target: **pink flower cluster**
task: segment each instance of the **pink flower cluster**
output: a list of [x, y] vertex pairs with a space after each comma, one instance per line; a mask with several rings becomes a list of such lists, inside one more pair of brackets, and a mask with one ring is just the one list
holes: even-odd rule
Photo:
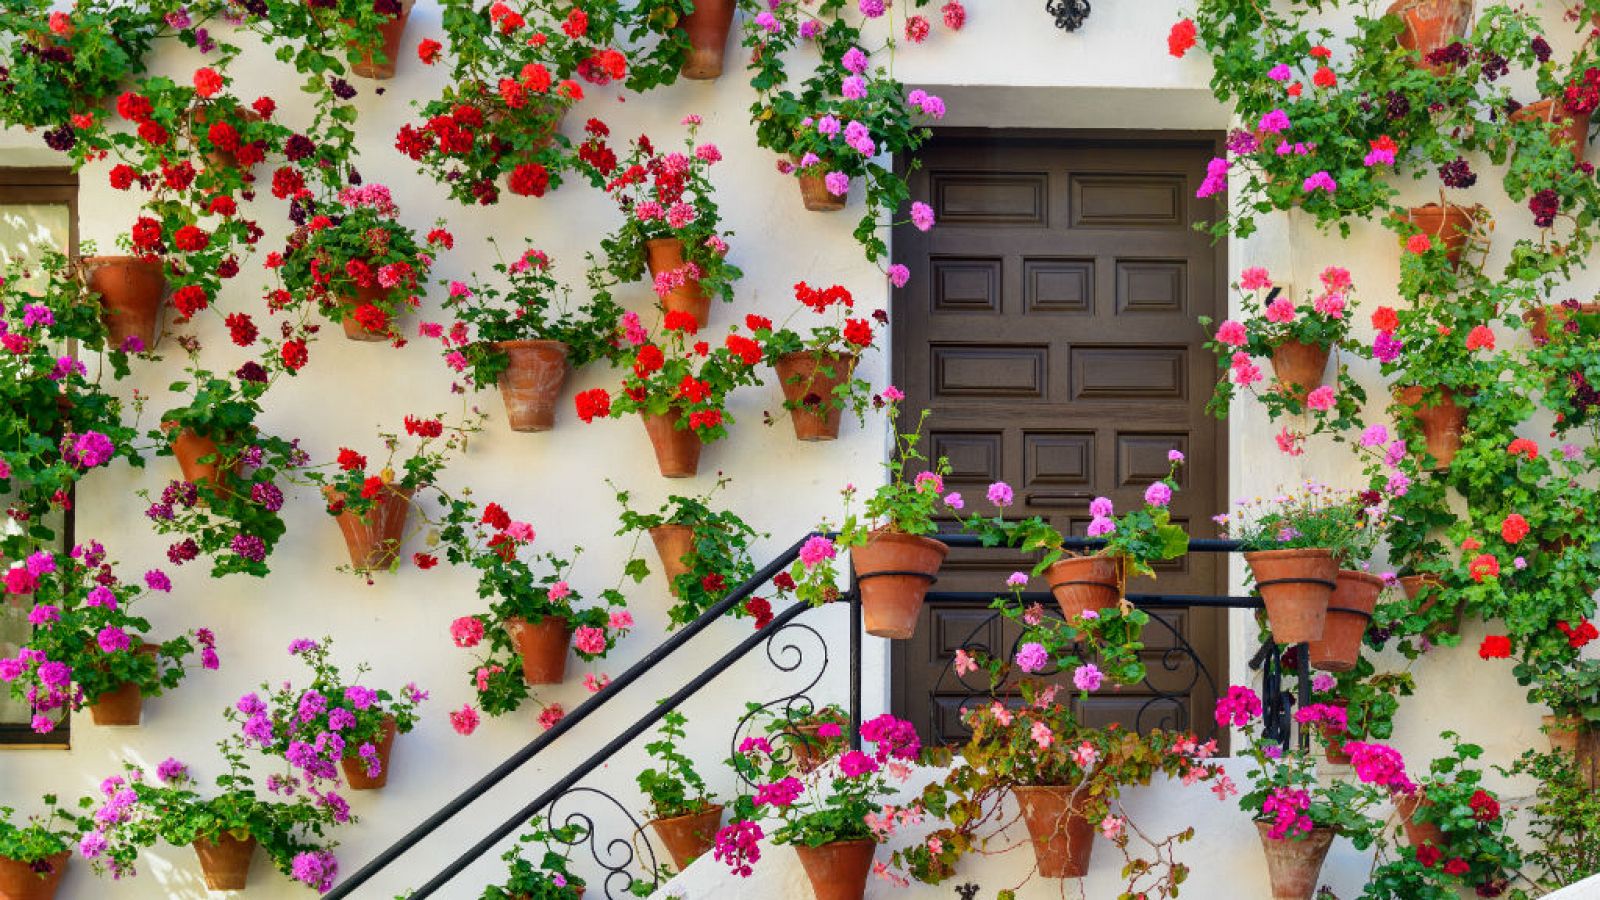
[[1269, 819], [1272, 823], [1267, 834], [1268, 838], [1275, 840], [1291, 839], [1310, 833], [1315, 825], [1308, 813], [1310, 805], [1310, 795], [1302, 789], [1285, 787], [1276, 787], [1263, 802], [1263, 816]]
[[1359, 742], [1345, 742], [1343, 751], [1349, 755], [1358, 778], [1363, 782], [1387, 787], [1393, 791], [1403, 793], [1414, 793], [1418, 786], [1406, 776], [1404, 760], [1400, 753], [1392, 748], [1382, 744]]
[[1244, 727], [1262, 714], [1263, 707], [1259, 696], [1250, 687], [1239, 685], [1231, 685], [1225, 696], [1218, 700], [1215, 712], [1215, 718], [1219, 727]]

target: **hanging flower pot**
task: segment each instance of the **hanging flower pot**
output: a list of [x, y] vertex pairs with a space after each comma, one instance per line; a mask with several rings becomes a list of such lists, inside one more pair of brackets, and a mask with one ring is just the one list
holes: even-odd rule
[[1312, 900], [1317, 887], [1320, 873], [1333, 838], [1333, 831], [1319, 826], [1300, 839], [1274, 839], [1268, 836], [1270, 825], [1258, 820], [1257, 824], [1266, 858], [1273, 900]]
[[836, 389], [851, 379], [858, 359], [855, 355], [841, 356], [825, 355], [816, 351], [798, 351], [781, 355], [774, 363], [797, 439], [808, 442], [836, 440], [839, 433], [843, 409], [830, 402]]
[[1329, 600], [1336, 586], [1337, 565], [1326, 549], [1306, 548], [1246, 552], [1245, 558], [1251, 569], [1265, 607], [1274, 642], [1284, 645], [1313, 641], [1322, 638]]
[[1583, 718], [1575, 715], [1545, 715], [1542, 720], [1543, 728], [1552, 751], [1575, 754], [1584, 726]]
[[506, 629], [522, 658], [524, 679], [530, 685], [560, 684], [564, 679], [572, 631], [567, 618], [559, 616], [546, 616], [536, 623], [531, 623], [520, 617], [513, 617], [507, 620]]
[[[191, 429], [185, 428], [179, 429], [174, 422], [162, 422], [161, 429], [171, 437], [172, 449], [184, 480], [196, 484], [208, 484], [220, 492], [225, 481], [219, 483], [220, 463], [220, 452], [214, 440], [209, 437], [199, 435]], [[238, 476], [242, 461], [236, 461], [228, 468], [228, 474]]]
[[[671, 289], [666, 295], [659, 297], [664, 309], [669, 312], [677, 311], [692, 314], [699, 328], [704, 328], [708, 324], [711, 299], [702, 289], [698, 279], [686, 279], [682, 285]], [[683, 268], [686, 264], [684, 257], [682, 241], [676, 238], [659, 238], [646, 241], [647, 265], [652, 279]]]
[[[389, 568], [397, 558], [405, 533], [414, 489], [386, 487], [374, 499], [374, 506], [363, 515], [345, 509], [335, 517], [346, 544], [352, 566], [361, 571], [375, 571]], [[324, 493], [330, 504], [342, 502], [345, 498], [343, 493], [325, 486]]]
[[[361, 60], [351, 65], [352, 72], [358, 76], [380, 80], [392, 79], [395, 75], [404, 31], [415, 0], [401, 0], [399, 12], [394, 16], [379, 26], [383, 60], [379, 62], [372, 51], [361, 52]], [[353, 41], [348, 44], [352, 50], [358, 50], [360, 43]]]
[[1553, 144], [1567, 146], [1573, 154], [1575, 163], [1584, 163], [1592, 114], [1570, 112], [1562, 101], [1547, 98], [1525, 105], [1510, 116], [1514, 121], [1533, 121], [1556, 124], [1557, 128], [1549, 136]]
[[23, 862], [0, 856], [0, 898], [7, 900], [52, 900], [56, 895], [59, 884], [71, 852], [64, 851], [34, 862]]
[[[1416, 605], [1415, 610], [1417, 614], [1427, 614], [1444, 596], [1443, 585], [1435, 574], [1403, 576], [1398, 580], [1408, 600]], [[1455, 605], [1451, 617], [1443, 622], [1435, 622], [1424, 634], [1430, 637], [1440, 634], [1456, 634], [1460, 631], [1462, 612], [1462, 602], [1458, 601]]]
[[144, 351], [153, 349], [159, 337], [159, 321], [166, 284], [161, 262], [130, 256], [96, 256], [83, 258], [81, 262], [89, 289], [99, 294], [103, 306], [102, 319], [109, 332], [108, 343], [113, 348], [124, 347], [130, 338], [138, 338]]
[[695, 0], [693, 12], [686, 15], [679, 21], [679, 26], [687, 35], [690, 46], [681, 70], [685, 78], [696, 80], [708, 80], [717, 78], [722, 74], [726, 44], [736, 6], [735, 0]]
[[193, 842], [207, 888], [212, 891], [236, 891], [246, 889], [249, 869], [257, 847], [256, 839], [250, 836], [240, 839], [225, 831], [212, 838], [198, 837]]
[[827, 748], [835, 739], [824, 738], [819, 734], [821, 727], [833, 719], [825, 719], [795, 725], [792, 729], [794, 739], [790, 746], [793, 760], [796, 767], [801, 774], [806, 774], [815, 770], [832, 757]]
[[723, 805], [714, 804], [699, 813], [673, 818], [652, 820], [650, 824], [660, 838], [672, 859], [677, 871], [682, 872], [696, 859], [711, 850], [715, 845], [717, 833], [721, 825]]
[[1313, 667], [1329, 672], [1343, 672], [1353, 669], [1359, 657], [1362, 640], [1384, 585], [1383, 578], [1369, 573], [1352, 570], [1339, 570], [1335, 590], [1328, 602], [1327, 614], [1321, 638], [1310, 643], [1310, 660]]
[[1442, 827], [1436, 823], [1421, 821], [1418, 816], [1422, 809], [1434, 806], [1432, 802], [1427, 800], [1420, 787], [1415, 793], [1399, 795], [1396, 801], [1396, 810], [1408, 843], [1414, 848], [1419, 848], [1428, 842], [1437, 848], [1444, 848], [1444, 837]]
[[[226, 169], [239, 170], [241, 166], [236, 151], [215, 149], [204, 152], [207, 165], [211, 170]], [[210, 127], [209, 107], [201, 106], [194, 111], [189, 139], [192, 148], [197, 142], [195, 131], [204, 131]], [[245, 122], [258, 122], [262, 117], [252, 109], [239, 108], [229, 111], [238, 119]]]
[[669, 588], [673, 595], [677, 595], [676, 584], [677, 578], [689, 571], [689, 566], [683, 559], [694, 551], [695, 540], [693, 528], [687, 525], [677, 524], [665, 524], [648, 529], [660, 559]]
[[390, 760], [397, 731], [397, 722], [391, 715], [384, 718], [382, 735], [376, 745], [376, 754], [380, 767], [378, 774], [374, 776], [369, 775], [366, 761], [359, 754], [359, 745], [347, 745], [346, 754], [340, 761], [347, 784], [353, 790], [373, 790], [381, 788], [386, 785], [390, 769]]
[[1035, 849], [1040, 876], [1048, 878], [1083, 878], [1088, 872], [1095, 834], [1093, 824], [1081, 813], [1086, 796], [1075, 797], [1075, 786], [1017, 786], [1014, 790]]
[[1122, 598], [1126, 577], [1125, 559], [1121, 557], [1090, 556], [1086, 557], [1066, 557], [1050, 565], [1044, 573], [1047, 582], [1062, 611], [1068, 623], [1089, 611], [1098, 613], [1118, 605]]
[[[131, 727], [140, 725], [142, 720], [143, 696], [141, 688], [135, 683], [125, 683], [118, 687], [102, 693], [88, 706], [92, 721], [96, 726]], [[143, 642], [137, 652], [154, 657], [159, 648], [155, 643]]]
[[827, 189], [824, 174], [809, 174], [801, 172], [797, 174], [801, 194], [805, 210], [816, 212], [833, 212], [843, 210], [847, 204], [847, 196], [836, 195]]
[[1304, 404], [1309, 393], [1323, 384], [1323, 376], [1330, 354], [1329, 348], [1312, 344], [1306, 344], [1296, 340], [1287, 340], [1273, 348], [1271, 359], [1275, 375], [1284, 394], [1293, 397], [1297, 402]]
[[815, 900], [862, 900], [877, 846], [872, 840], [862, 840], [836, 842], [814, 847], [796, 844], [795, 848], [812, 886]]
[[1468, 411], [1456, 403], [1453, 392], [1447, 388], [1438, 388], [1438, 400], [1425, 402], [1426, 390], [1418, 385], [1400, 388], [1396, 395], [1398, 402], [1411, 408], [1423, 432], [1428, 454], [1435, 460], [1434, 470], [1448, 468], [1462, 445], [1462, 433], [1467, 423]]
[[1543, 305], [1527, 310], [1522, 317], [1529, 326], [1530, 334], [1538, 344], [1547, 343], [1551, 338], [1550, 325], [1553, 321], [1558, 328], [1565, 328], [1574, 315], [1589, 316], [1600, 314], [1600, 303], [1592, 302], [1579, 303], [1575, 309], [1559, 304]]
[[1387, 14], [1399, 17], [1406, 27], [1396, 38], [1401, 47], [1419, 53], [1421, 67], [1438, 74], [1449, 71], [1450, 64], [1434, 65], [1427, 60], [1429, 55], [1464, 36], [1470, 21], [1472, 10], [1472, 0], [1398, 0], [1387, 9]]
[[703, 442], [693, 429], [677, 427], [682, 418], [679, 410], [673, 409], [663, 414], [640, 413], [653, 446], [661, 475], [668, 478], [683, 478], [696, 476]]
[[861, 600], [866, 631], [870, 635], [893, 639], [909, 639], [915, 632], [926, 592], [933, 583], [948, 551], [947, 544], [925, 537], [880, 530], [872, 533], [865, 545], [851, 549], [851, 556]]
[[1448, 260], [1453, 267], [1460, 264], [1469, 241], [1474, 232], [1474, 224], [1482, 214], [1483, 207], [1476, 204], [1470, 207], [1451, 204], [1428, 203], [1422, 206], [1410, 208], [1406, 218], [1435, 244], [1444, 248]]
[[390, 339], [388, 332], [371, 332], [354, 315], [355, 310], [364, 305], [380, 306], [386, 303], [390, 290], [377, 285], [367, 287], [356, 287], [354, 296], [338, 298], [343, 311], [341, 323], [346, 339], [365, 342], [382, 342]]
[[499, 375], [499, 385], [511, 429], [518, 432], [543, 432], [553, 429], [556, 402], [569, 374], [568, 346], [564, 342], [548, 340], [510, 340], [497, 342], [495, 346], [509, 357], [508, 367]]

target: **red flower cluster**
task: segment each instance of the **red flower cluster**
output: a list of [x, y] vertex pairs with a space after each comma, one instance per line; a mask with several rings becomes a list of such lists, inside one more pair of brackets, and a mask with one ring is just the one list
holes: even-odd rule
[[198, 312], [208, 307], [210, 299], [204, 289], [197, 285], [186, 285], [176, 289], [172, 294], [173, 307], [179, 311], [181, 319], [185, 321]]
[[575, 398], [575, 406], [578, 417], [585, 423], [592, 422], [596, 417], [603, 418], [609, 416], [611, 402], [609, 393], [600, 387], [578, 393]]
[[819, 313], [825, 312], [830, 305], [839, 304], [848, 309], [853, 307], [853, 298], [849, 291], [840, 285], [835, 285], [819, 291], [803, 281], [794, 286], [796, 298], [801, 303]]
[[1504, 518], [1501, 527], [1501, 536], [1509, 544], [1516, 544], [1529, 534], [1529, 526], [1525, 518], [1517, 513], [1511, 513]]
[[1501, 812], [1500, 805], [1493, 795], [1482, 789], [1477, 789], [1468, 801], [1475, 820], [1484, 823], [1491, 823], [1499, 819]]
[[1600, 632], [1592, 622], [1585, 618], [1575, 627], [1564, 621], [1559, 621], [1556, 627], [1567, 639], [1569, 646], [1574, 649], [1580, 649], [1596, 639], [1600, 639]]
[[695, 430], [715, 428], [722, 423], [722, 414], [721, 410], [714, 409], [710, 410], [692, 412], [689, 417], [689, 427]]
[[1480, 349], [1495, 350], [1495, 336], [1492, 330], [1484, 325], [1476, 325], [1469, 331], [1465, 347], [1470, 351], [1475, 351]]
[[145, 252], [153, 253], [161, 250], [163, 233], [161, 224], [157, 219], [147, 216], [142, 216], [137, 219], [130, 233], [131, 241], [136, 249]]
[[1469, 566], [1469, 573], [1475, 582], [1481, 583], [1488, 578], [1496, 578], [1500, 573], [1500, 562], [1493, 554], [1483, 553], [1474, 558]]
[[698, 322], [692, 314], [679, 310], [673, 310], [666, 313], [663, 320], [663, 327], [669, 331], [680, 331], [689, 335], [695, 335], [698, 330]]
[[204, 67], [195, 71], [193, 78], [193, 84], [198, 96], [208, 99], [220, 92], [223, 87], [223, 80], [221, 75], [213, 69], [208, 67]]
[[767, 599], [756, 596], [752, 596], [746, 600], [743, 610], [754, 618], [754, 629], [759, 630], [767, 626], [774, 619], [771, 604]]
[[442, 49], [442, 43], [432, 39], [425, 39], [418, 44], [417, 53], [421, 62], [431, 66], [437, 59]]
[[404, 427], [408, 435], [419, 436], [425, 438], [436, 438], [442, 435], [443, 425], [441, 421], [437, 419], [418, 418], [413, 416], [407, 415], [404, 420]]
[[1489, 635], [1484, 638], [1480, 645], [1479, 652], [1480, 658], [1485, 660], [1509, 658], [1512, 648], [1510, 636], [1500, 635]]
[[490, 502], [485, 508], [480, 520], [481, 523], [486, 524], [498, 531], [502, 531], [509, 527], [512, 521], [507, 511], [497, 503]]
[[524, 163], [515, 167], [509, 178], [509, 189], [512, 193], [524, 196], [542, 197], [549, 187], [549, 172], [543, 165], [536, 163]]
[[367, 457], [348, 448], [341, 447], [337, 456], [337, 464], [342, 471], [349, 471], [365, 470], [367, 464]]
[[755, 340], [731, 333], [725, 340], [725, 347], [739, 357], [744, 364], [751, 366], [757, 365], [762, 359], [763, 355], [760, 345]]
[[304, 367], [308, 360], [308, 353], [306, 343], [300, 339], [285, 341], [281, 348], [280, 356], [286, 368], [292, 371], [297, 371]]
[[1528, 462], [1537, 459], [1539, 452], [1538, 444], [1528, 438], [1517, 438], [1510, 442], [1507, 448], [1507, 454], [1514, 456], [1523, 455]]
[[869, 321], [862, 319], [847, 319], [843, 331], [843, 336], [846, 341], [859, 347], [865, 347], [870, 346], [873, 340], [872, 327]]
[[258, 336], [258, 329], [249, 315], [244, 313], [231, 313], [225, 319], [225, 324], [229, 330], [232, 342], [241, 347], [249, 346], [254, 343]]
[[1181, 58], [1197, 44], [1197, 32], [1195, 24], [1192, 20], [1187, 18], [1181, 20], [1173, 25], [1168, 36], [1168, 44], [1169, 54], [1174, 57]]
[[175, 232], [173, 237], [174, 245], [180, 250], [187, 252], [197, 252], [206, 248], [210, 242], [210, 236], [202, 229], [194, 225], [184, 225]]

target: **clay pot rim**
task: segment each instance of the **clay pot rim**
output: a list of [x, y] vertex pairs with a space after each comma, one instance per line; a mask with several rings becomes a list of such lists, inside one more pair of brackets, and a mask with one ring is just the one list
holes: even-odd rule
[[661, 824], [677, 822], [708, 816], [713, 812], [717, 813], [719, 817], [725, 810], [725, 804], [706, 801], [705, 805], [697, 812], [677, 816], [652, 818], [649, 823], [653, 826]]
[[502, 349], [552, 348], [559, 347], [565, 353], [570, 351], [570, 345], [563, 341], [553, 339], [533, 338], [519, 338], [487, 342], [493, 346]]
[[1386, 584], [1385, 579], [1381, 576], [1365, 571], [1354, 569], [1341, 568], [1338, 574], [1338, 578], [1365, 582], [1369, 584], [1375, 583], [1381, 586]]
[[1332, 558], [1331, 550], [1325, 548], [1277, 548], [1245, 551], [1243, 554], [1247, 562], [1252, 558], [1288, 559], [1301, 557]]

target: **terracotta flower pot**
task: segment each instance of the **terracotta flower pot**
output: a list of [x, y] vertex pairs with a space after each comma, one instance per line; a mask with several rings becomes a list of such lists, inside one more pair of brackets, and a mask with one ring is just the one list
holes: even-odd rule
[[353, 790], [373, 790], [382, 788], [386, 785], [390, 770], [390, 761], [397, 732], [397, 723], [391, 715], [384, 720], [382, 734], [376, 746], [377, 757], [380, 764], [379, 773], [375, 776], [368, 775], [366, 762], [359, 756], [359, 744], [347, 745], [346, 754], [340, 762], [348, 786]]
[[1449, 65], [1436, 66], [1428, 62], [1428, 55], [1465, 35], [1472, 14], [1472, 0], [1398, 0], [1387, 9], [1387, 14], [1398, 16], [1405, 25], [1405, 30], [1396, 38], [1401, 47], [1417, 52], [1420, 57], [1419, 66], [1437, 73], [1448, 71]]
[[1422, 821], [1417, 817], [1423, 808], [1433, 806], [1420, 789], [1415, 794], [1400, 794], [1396, 800], [1396, 807], [1406, 839], [1413, 848], [1418, 848], [1428, 842], [1441, 849], [1445, 846], [1442, 827], [1438, 823]]
[[1545, 715], [1542, 719], [1543, 727], [1552, 751], [1559, 752], [1575, 753], [1583, 727], [1583, 721], [1579, 716], [1565, 715]]
[[[218, 149], [204, 152], [208, 167], [212, 169], [241, 169], [236, 151], [227, 151]], [[209, 128], [210, 118], [208, 110], [204, 105], [195, 110], [189, 139], [192, 147], [198, 143], [198, 133], [203, 133]], [[260, 122], [260, 115], [251, 109], [238, 108], [230, 111], [234, 118], [248, 122]]]
[[[363, 52], [359, 61], [351, 64], [351, 70], [355, 75], [380, 80], [392, 79], [395, 75], [404, 31], [415, 0], [401, 0], [401, 9], [397, 15], [378, 27], [382, 42], [382, 62], [378, 61], [373, 52]], [[352, 41], [349, 46], [353, 50], [358, 50], [360, 43]]]
[[860, 594], [866, 631], [873, 636], [895, 639], [909, 639], [915, 632], [926, 592], [933, 583], [948, 551], [948, 545], [930, 538], [879, 530], [873, 533], [865, 545], [850, 550]]
[[691, 567], [683, 559], [693, 553], [695, 544], [693, 528], [687, 525], [675, 524], [665, 524], [648, 530], [658, 553], [670, 591], [676, 596], [676, 581], [679, 576], [688, 572]]
[[1512, 115], [1513, 120], [1552, 123], [1557, 125], [1550, 138], [1553, 144], [1567, 146], [1573, 154], [1575, 163], [1584, 162], [1592, 113], [1576, 113], [1569, 111], [1563, 103], [1547, 98], [1525, 105]]
[[[140, 725], [142, 720], [143, 698], [141, 687], [133, 683], [125, 683], [117, 688], [102, 693], [88, 706], [92, 722], [98, 726], [129, 727]], [[154, 657], [159, 649], [157, 644], [144, 641], [139, 648], [138, 653]]]
[[668, 478], [687, 478], [697, 475], [699, 459], [703, 445], [699, 435], [690, 428], [677, 428], [682, 413], [675, 409], [663, 414], [657, 415], [642, 413], [643, 422], [653, 446], [661, 475]]
[[1286, 645], [1318, 640], [1322, 637], [1330, 598], [1335, 588], [1339, 568], [1326, 549], [1307, 548], [1255, 551], [1244, 554], [1264, 602], [1271, 632], [1275, 643]]
[[[226, 479], [219, 482], [220, 464], [220, 453], [216, 443], [212, 438], [195, 433], [192, 429], [184, 428], [179, 431], [174, 423], [162, 422], [161, 429], [171, 435], [172, 449], [184, 480], [196, 484], [208, 484], [221, 494], [226, 484]], [[242, 461], [235, 461], [228, 469], [228, 475], [238, 475]]]
[[1317, 887], [1320, 873], [1333, 838], [1333, 830], [1325, 828], [1314, 828], [1310, 834], [1298, 840], [1287, 839], [1276, 840], [1267, 836], [1271, 826], [1258, 820], [1257, 824], [1266, 858], [1273, 900], [1312, 900]]
[[1094, 826], [1082, 815], [1082, 806], [1087, 797], [1074, 798], [1075, 786], [1020, 786], [1013, 789], [1033, 843], [1040, 876], [1048, 878], [1082, 878], [1088, 871], [1095, 837]]
[[508, 618], [506, 629], [522, 658], [524, 680], [531, 685], [559, 684], [564, 680], [572, 630], [567, 618], [559, 616], [547, 616], [537, 623], [530, 623], [519, 617]]
[[[704, 328], [708, 324], [711, 299], [702, 289], [698, 280], [687, 280], [682, 286], [674, 288], [659, 300], [667, 312], [677, 311], [692, 314], [699, 328]], [[648, 271], [653, 279], [665, 272], [675, 271], [685, 265], [682, 241], [676, 238], [651, 239], [646, 242]]]
[[1288, 340], [1274, 348], [1271, 360], [1280, 390], [1303, 405], [1309, 393], [1323, 384], [1323, 377], [1330, 355], [1329, 348], [1305, 343], [1295, 340]]
[[161, 262], [131, 256], [96, 256], [83, 258], [81, 262], [88, 288], [100, 296], [103, 307], [102, 319], [108, 330], [108, 344], [114, 348], [122, 347], [130, 337], [139, 338], [145, 350], [153, 349], [159, 337], [159, 321], [166, 290], [166, 282]]
[[256, 838], [249, 836], [239, 839], [226, 832], [221, 832], [213, 839], [197, 838], [193, 843], [207, 888], [212, 891], [236, 891], [246, 889], [249, 869], [257, 847]]
[[816, 900], [862, 900], [877, 846], [875, 842], [863, 839], [830, 843], [817, 847], [795, 845], [795, 849], [810, 881]]
[[512, 340], [495, 343], [496, 348], [508, 355], [509, 365], [499, 378], [499, 385], [511, 429], [518, 432], [541, 432], [553, 429], [556, 403], [570, 371], [568, 344], [559, 341], [541, 340]]
[[1579, 716], [1571, 715], [1545, 715], [1543, 719], [1544, 730], [1552, 750], [1570, 756], [1580, 775], [1591, 788], [1600, 785], [1600, 735]]
[[1459, 265], [1474, 230], [1474, 224], [1482, 209], [1481, 205], [1463, 206], [1448, 204], [1429, 203], [1422, 206], [1410, 208], [1406, 217], [1409, 222], [1430, 238], [1435, 245], [1442, 246], [1451, 265]]
[[56, 895], [61, 878], [71, 854], [67, 850], [33, 863], [22, 862], [0, 856], [0, 898], [7, 900], [52, 900]]
[[794, 738], [790, 745], [792, 757], [796, 767], [802, 774], [810, 773], [832, 757], [827, 748], [832, 741], [842, 743], [842, 739], [830, 739], [821, 737], [819, 732], [824, 720], [795, 725], [791, 730]]
[[1395, 395], [1400, 404], [1411, 407], [1422, 429], [1428, 454], [1435, 460], [1434, 470], [1448, 468], [1462, 445], [1462, 434], [1467, 422], [1468, 410], [1456, 404], [1453, 392], [1446, 388], [1439, 388], [1437, 402], [1424, 402], [1425, 390], [1418, 386], [1402, 387]]
[[1045, 578], [1067, 621], [1072, 621], [1088, 611], [1098, 613], [1119, 605], [1126, 578], [1126, 561], [1120, 557], [1091, 556], [1062, 558], [1044, 570]]
[[[1415, 611], [1419, 614], [1425, 614], [1444, 598], [1441, 581], [1434, 574], [1403, 576], [1398, 580], [1408, 600], [1416, 604]], [[1462, 615], [1462, 602], [1458, 601], [1455, 605], [1451, 617], [1443, 622], [1437, 622], [1426, 631], [1426, 636], [1459, 633]]]
[[836, 440], [839, 433], [843, 409], [831, 403], [835, 390], [851, 378], [858, 359], [855, 355], [831, 357], [812, 351], [798, 351], [780, 356], [774, 363], [797, 439], [808, 442]]
[[727, 40], [736, 6], [735, 0], [694, 0], [694, 10], [679, 21], [679, 26], [688, 36], [690, 47], [681, 69], [683, 76], [693, 80], [708, 80], [717, 78], [722, 74]]
[[1313, 667], [1324, 671], [1341, 672], [1353, 669], [1359, 657], [1363, 637], [1384, 586], [1383, 579], [1377, 575], [1353, 570], [1340, 570], [1337, 575], [1335, 591], [1329, 600], [1322, 638], [1310, 643], [1310, 660]]
[[805, 210], [817, 212], [831, 212], [843, 210], [847, 204], [848, 196], [837, 196], [827, 189], [824, 174], [798, 174], [797, 178]]
[[[1329, 740], [1324, 749], [1324, 755], [1329, 763], [1337, 765], [1348, 765], [1352, 764], [1352, 758], [1345, 752], [1342, 741], [1336, 738]], [[1324, 728], [1324, 735], [1329, 734]]]
[[[390, 336], [388, 332], [376, 333], [367, 330], [355, 317], [354, 310], [365, 303], [379, 306], [386, 303], [391, 290], [375, 285], [370, 287], [357, 287], [353, 296], [341, 297], [338, 302], [343, 311], [341, 325], [347, 339], [365, 342], [381, 342], [390, 340]], [[394, 330], [395, 324], [392, 318], [389, 323], [390, 331]]]
[[1553, 304], [1536, 307], [1525, 312], [1522, 317], [1529, 326], [1530, 334], [1539, 345], [1547, 342], [1551, 339], [1550, 324], [1553, 320], [1559, 329], [1575, 315], [1580, 316], [1592, 316], [1600, 313], [1600, 303], [1592, 302], [1584, 302], [1575, 310], [1559, 304]]
[[[414, 489], [398, 489], [387, 486], [374, 500], [374, 505], [364, 516], [348, 510], [341, 512], [335, 517], [346, 544], [352, 566], [361, 571], [387, 570], [396, 560], [404, 538]], [[331, 488], [324, 488], [324, 493], [330, 503], [343, 498], [343, 494]]]
[[650, 824], [660, 838], [672, 859], [675, 868], [680, 872], [686, 869], [690, 863], [713, 848], [723, 815], [723, 805], [714, 804], [702, 812], [679, 817], [653, 820]]

